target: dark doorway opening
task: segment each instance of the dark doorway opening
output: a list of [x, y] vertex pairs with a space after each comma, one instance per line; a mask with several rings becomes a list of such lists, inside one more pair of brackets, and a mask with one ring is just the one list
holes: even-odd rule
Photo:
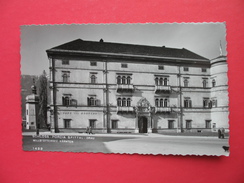
[[148, 121], [146, 117], [140, 117], [138, 124], [139, 123], [138, 125], [139, 129], [139, 133], [147, 133], [148, 131]]

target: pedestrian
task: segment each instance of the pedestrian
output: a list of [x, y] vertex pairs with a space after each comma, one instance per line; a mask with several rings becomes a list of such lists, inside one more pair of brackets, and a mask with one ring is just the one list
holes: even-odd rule
[[89, 128], [89, 134], [94, 134], [92, 132], [92, 128], [90, 126]]
[[89, 126], [88, 128], [87, 126], [86, 131], [85, 133], [89, 133]]
[[221, 135], [221, 131], [222, 130], [218, 129], [218, 138], [221, 138], [222, 134]]
[[224, 140], [225, 133], [225, 129], [223, 127], [221, 130], [221, 136]]

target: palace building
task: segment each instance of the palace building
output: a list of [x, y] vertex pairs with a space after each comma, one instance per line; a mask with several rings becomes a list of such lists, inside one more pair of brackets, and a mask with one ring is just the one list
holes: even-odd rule
[[50, 119], [51, 127], [55, 132], [64, 131], [72, 131], [85, 132], [87, 127], [91, 127], [95, 133], [161, 133], [164, 131], [176, 131], [180, 132], [187, 131], [197, 132], [206, 131], [215, 131], [219, 128], [224, 128], [228, 129], [228, 93], [227, 62], [226, 56], [221, 56], [211, 60], [198, 55], [184, 48], [183, 49], [169, 48], [164, 46], [160, 47], [115, 43], [111, 43], [101, 40], [97, 42], [78, 39], [47, 50], [50, 68], [50, 86], [51, 90]]

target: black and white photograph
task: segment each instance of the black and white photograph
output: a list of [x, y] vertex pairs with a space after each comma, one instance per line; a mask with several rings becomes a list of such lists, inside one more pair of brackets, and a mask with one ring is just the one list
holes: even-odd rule
[[131, 24], [92, 24], [24, 25], [20, 27], [21, 35], [21, 78], [22, 138], [24, 151], [72, 152], [135, 154], [156, 155], [186, 155], [229, 156], [229, 123], [228, 70], [226, 32], [226, 26], [225, 22], [208, 23], [163, 23]]

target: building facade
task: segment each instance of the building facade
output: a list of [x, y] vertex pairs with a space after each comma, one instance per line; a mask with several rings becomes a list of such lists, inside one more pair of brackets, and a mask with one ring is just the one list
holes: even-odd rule
[[103, 42], [102, 38], [99, 42], [87, 41], [79, 39], [47, 50], [50, 68], [50, 81], [51, 95], [50, 116], [51, 127], [55, 132], [64, 131], [77, 131], [84, 132], [88, 126], [92, 127], [93, 131], [99, 133], [161, 133], [164, 131], [215, 131], [219, 128], [228, 128], [228, 106], [227, 65], [225, 55], [212, 60], [207, 59], [192, 52], [186, 49], [177, 49], [173, 48], [136, 45]]

